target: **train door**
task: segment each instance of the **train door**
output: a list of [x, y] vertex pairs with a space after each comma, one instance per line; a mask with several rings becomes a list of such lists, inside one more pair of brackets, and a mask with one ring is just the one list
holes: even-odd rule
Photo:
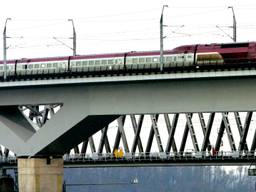
[[177, 67], [183, 67], [185, 62], [185, 54], [183, 53], [179, 54], [177, 56], [176, 64], [177, 62]]

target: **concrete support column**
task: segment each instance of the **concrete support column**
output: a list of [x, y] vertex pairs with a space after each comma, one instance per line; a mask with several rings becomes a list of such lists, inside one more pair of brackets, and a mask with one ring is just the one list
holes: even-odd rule
[[63, 158], [18, 158], [18, 176], [19, 188], [19, 192], [62, 192], [63, 174]]

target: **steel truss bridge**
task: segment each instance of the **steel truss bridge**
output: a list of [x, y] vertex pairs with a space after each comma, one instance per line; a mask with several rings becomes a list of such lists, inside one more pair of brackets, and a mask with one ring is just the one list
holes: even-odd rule
[[[3, 146], [0, 151], [2, 166], [15, 166], [15, 156], [45, 156], [64, 155], [65, 165], [70, 166], [115, 166], [142, 165], [205, 164], [209, 165], [214, 164], [250, 164], [255, 161], [256, 135], [255, 114], [256, 104], [255, 100], [256, 96], [256, 70], [251, 69], [237, 70], [198, 72], [186, 72], [174, 74], [161, 74], [101, 77], [66, 79], [60, 79], [20, 81], [5, 82], [0, 84], [0, 131], [5, 134], [1, 134], [0, 139]], [[123, 155], [118, 157], [114, 156], [114, 150], [123, 150]], [[9, 149], [16, 153], [10, 152]]]
[[[122, 115], [99, 131], [84, 141], [64, 155], [65, 167], [79, 167], [84, 166], [88, 167], [113, 166], [146, 166], [191, 165], [236, 165], [253, 164], [256, 160], [256, 155], [255, 151], [256, 145], [256, 113], [252, 111], [248, 112], [233, 112], [211, 113], [186, 113], [164, 114]], [[62, 107], [56, 104], [51, 106], [28, 106], [20, 108], [24, 115], [40, 127]], [[6, 148], [0, 150], [1, 156], [0, 161], [3, 167], [16, 167], [16, 157]], [[115, 149], [122, 150], [124, 153], [121, 157], [114, 154]]]

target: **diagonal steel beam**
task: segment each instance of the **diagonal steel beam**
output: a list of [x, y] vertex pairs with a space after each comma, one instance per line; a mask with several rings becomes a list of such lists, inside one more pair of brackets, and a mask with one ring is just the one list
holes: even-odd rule
[[119, 148], [119, 146], [121, 138], [121, 134], [118, 128], [117, 131], [114, 144], [113, 148], [113, 152], [112, 150], [113, 154], [115, 150]]
[[[239, 151], [244, 150], [248, 151], [248, 147], [246, 142], [246, 138], [248, 131], [248, 130], [245, 130], [248, 125], [248, 129], [249, 129], [250, 122], [251, 120], [252, 112], [247, 112], [246, 118], [245, 120], [244, 129], [242, 125], [240, 116], [238, 112], [234, 112], [234, 114], [235, 118], [239, 133], [240, 136]], [[244, 142], [246, 143], [241, 143], [243, 139], [242, 139], [245, 135]], [[246, 135], [243, 134], [246, 133]]]
[[[105, 149], [107, 153], [111, 153], [111, 150], [108, 138], [107, 134], [106, 133], [105, 141], [104, 145], [105, 143]], [[107, 131], [106, 130], [106, 132], [107, 132]]]
[[206, 126], [204, 118], [203, 113], [198, 113], [199, 119], [202, 129], [204, 136], [206, 132], [207, 127], [206, 129]]
[[233, 136], [230, 125], [228, 118], [228, 112], [224, 113], [222, 113], [224, 124], [226, 129], [229, 142], [230, 146], [232, 151], [236, 151], [236, 148]]
[[118, 118], [117, 123], [118, 121], [118, 128], [121, 134], [122, 142], [123, 140], [124, 151], [127, 153], [129, 153], [129, 148], [126, 136], [124, 129], [124, 125], [126, 116], [123, 116], [123, 118]]
[[251, 120], [253, 113], [254, 112], [247, 112], [246, 118], [245, 119], [244, 128], [241, 133], [240, 138], [239, 149], [237, 150], [242, 151], [244, 151], [242, 150], [248, 151], [248, 147], [246, 141], [247, 136]]
[[43, 113], [42, 114], [41, 126], [45, 124], [48, 119], [49, 109], [48, 107], [45, 107], [45, 109]]
[[44, 109], [41, 113], [42, 115], [41, 122], [43, 126], [46, 122], [48, 120], [53, 117], [53, 116], [55, 113], [54, 108], [61, 107], [63, 106], [59, 104], [52, 104], [50, 105], [46, 105], [45, 104]]
[[176, 129], [179, 116], [179, 114], [174, 114], [172, 124], [171, 126], [168, 114], [164, 114], [164, 116], [168, 132], [169, 135], [168, 138], [166, 147], [165, 152], [170, 152], [171, 146], [172, 146], [174, 152], [177, 152], [177, 148], [174, 137], [175, 131]]
[[5, 148], [4, 151], [4, 157], [6, 157], [6, 159], [9, 155], [9, 149]]
[[242, 135], [243, 130], [243, 126], [242, 125], [240, 116], [238, 112], [234, 112], [234, 114], [236, 122], [240, 136]]
[[90, 137], [89, 138], [89, 143], [92, 153], [95, 153], [96, 151], [95, 144], [94, 143], [93, 136], [92, 136]]
[[111, 151], [109, 144], [108, 138], [107, 136], [108, 126], [107, 126], [101, 130], [101, 136], [99, 145], [98, 149], [98, 153], [100, 154], [103, 153], [103, 148], [105, 144], [105, 146], [106, 152], [108, 153], [112, 152]]
[[[215, 113], [210, 113], [209, 118], [206, 129], [203, 128], [204, 131], [205, 129], [204, 135], [204, 139], [202, 144], [201, 151], [206, 151], [207, 148], [210, 144], [211, 146], [209, 138], [213, 123], [215, 115]], [[204, 126], [201, 123], [202, 127]]]
[[81, 154], [85, 154], [87, 150], [88, 143], [88, 139], [85, 139], [87, 140], [83, 141], [81, 150]]
[[[188, 135], [189, 130], [189, 126], [187, 120], [186, 123], [182, 139], [179, 152], [181, 154], [183, 154], [185, 147]], [[192, 113], [191, 118], [193, 115]]]
[[157, 143], [159, 151], [159, 152], [163, 152], [163, 147], [160, 135], [158, 128], [157, 121], [155, 115], [150, 115], [151, 119], [154, 132], [154, 133]]
[[252, 143], [251, 148], [251, 153], [254, 153], [256, 146], [256, 129], [255, 131]]
[[[154, 134], [154, 129], [152, 124], [150, 130], [150, 131], [147, 144], [145, 152], [148, 153], [150, 152], [152, 145]], [[160, 114], [156, 114], [155, 116], [156, 122], [157, 122], [159, 115]]]
[[28, 109], [29, 109], [29, 117], [32, 121], [33, 117], [39, 116], [42, 116], [41, 112], [39, 110], [39, 105], [32, 105], [34, 106], [26, 105], [28, 106], [24, 106]]
[[79, 154], [79, 147], [77, 146], [74, 147], [74, 152], [75, 154]]
[[219, 151], [221, 143], [225, 128], [224, 122], [223, 118], [222, 118], [218, 134], [215, 146], [215, 150], [218, 151]]
[[194, 149], [196, 152], [200, 150], [199, 149], [198, 143], [196, 137], [196, 136], [193, 125], [192, 120], [192, 114], [188, 113], [187, 112], [186, 117], [187, 121], [189, 130], [191, 137], [194, 148]]
[[120, 142], [120, 141], [122, 137], [125, 152], [129, 152], [128, 144], [126, 138], [123, 126], [124, 125], [126, 116], [124, 115], [123, 115], [117, 119], [118, 125], [118, 127], [115, 141], [113, 151], [113, 153], [115, 149], [118, 149]]
[[136, 120], [135, 115], [130, 115], [135, 135], [133, 145], [132, 143], [132, 147], [131, 152], [134, 153], [135, 153], [136, 149], [137, 145], [138, 146], [139, 152], [143, 152], [143, 148], [140, 136], [140, 133], [141, 129], [144, 116], [145, 115], [140, 115], [139, 118], [138, 126]]

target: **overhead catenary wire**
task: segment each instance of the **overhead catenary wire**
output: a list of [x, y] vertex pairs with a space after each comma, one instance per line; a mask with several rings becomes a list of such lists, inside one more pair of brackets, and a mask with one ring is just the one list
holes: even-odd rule
[[[93, 22], [93, 23], [97, 22], [97, 19], [99, 19], [98, 23], [105, 22], [139, 22], [141, 21], [144, 25], [146, 21], [151, 22], [155, 20], [158, 20], [158, 16], [156, 14], [155, 17], [149, 18], [139, 18], [137, 17], [126, 19], [118, 17], [121, 16], [132, 14], [134, 16], [135, 12], [137, 14], [141, 14], [147, 12], [159, 10], [156, 8], [154, 9], [130, 12], [119, 14], [102, 15], [98, 16], [90, 17], [84, 17], [86, 18], [81, 17], [75, 18], [77, 23], [89, 22]], [[51, 26], [53, 26], [65, 24], [66, 19], [65, 18], [51, 19], [52, 20], [44, 19], [39, 19], [33, 18], [35, 19], [17, 19], [17, 22], [22, 21], [32, 21], [36, 22], [36, 25], [31, 24], [27, 27], [20, 27], [14, 28], [11, 30], [26, 30], [44, 28]], [[178, 16], [179, 18], [184, 17], [196, 15], [200, 15], [202, 14], [209, 13], [209, 11], [204, 11], [200, 12], [196, 12], [191, 14], [183, 14], [171, 15], [177, 17]], [[54, 23], [47, 24], [41, 25], [43, 24], [38, 25], [38, 21], [49, 21]], [[222, 11], [220, 10], [210, 10], [210, 13], [213, 13], [217, 11]]]
[[[159, 33], [152, 27], [146, 27], [148, 28], [144, 28], [135, 30], [125, 30], [119, 31], [105, 32], [93, 33], [79, 34], [80, 39], [84, 39], [84, 37], [88, 37], [92, 36], [95, 37], [105, 35], [112, 35], [121, 34], [119, 35], [125, 34], [129, 35], [130, 34], [141, 34], [139, 33], [145, 34], [145, 29], [147, 32], [147, 34], [152, 33]], [[185, 28], [196, 28], [196, 29], [200, 28], [204, 29], [208, 29], [212, 28], [212, 29], [216, 28], [216, 25], [185, 25]], [[52, 39], [52, 36], [34, 36], [28, 35], [30, 36], [23, 36], [23, 35], [18, 38], [20, 38], [21, 37], [25, 39], [27, 38], [32, 39]], [[256, 28], [256, 25], [241, 24], [241, 25], [237, 27], [240, 29], [252, 29]], [[72, 38], [70, 37], [66, 36], [58, 36], [59, 39], [65, 39], [67, 40]], [[223, 25], [220, 27], [227, 28], [231, 28], [231, 26], [225, 25], [227, 26]], [[203, 32], [201, 33], [196, 34], [192, 34], [190, 35], [195, 35], [209, 33], [207, 32]], [[177, 32], [176, 32], [172, 30], [173, 33], [179, 33]], [[183, 31], [178, 30], [182, 33]], [[171, 27], [173, 26], [168, 26]]]
[[[149, 9], [137, 11], [137, 10], [124, 13], [98, 15], [90, 17], [79, 17], [75, 18], [77, 22], [78, 29], [84, 23], [88, 23], [87, 31], [78, 34], [78, 41], [92, 41], [112, 42], [147, 41], [154, 41], [158, 39], [158, 30], [156, 26], [157, 25], [159, 8], [152, 8], [154, 9]], [[184, 22], [185, 27], [177, 32], [174, 25], [168, 24], [168, 27], [165, 31], [165, 35], [167, 39], [203, 36], [218, 36], [225, 37], [216, 31], [211, 30], [217, 25], [211, 24], [204, 24], [188, 23]], [[184, 18], [192, 16], [200, 16], [203, 14], [214, 14], [222, 11], [227, 7], [219, 6], [210, 7], [206, 6], [170, 6], [169, 14], [169, 18], [175, 16], [175, 20], [180, 18]], [[59, 18], [47, 19], [27, 18], [29, 19], [17, 19], [17, 21], [31, 21], [36, 23], [27, 27], [25, 25], [15, 28], [10, 28], [18, 32], [20, 30], [40, 30], [44, 29], [48, 30], [52, 27], [55, 28], [66, 25], [66, 19]], [[38, 47], [54, 46], [62, 46], [57, 44], [52, 44], [51, 40], [53, 36], [57, 36], [57, 34], [41, 36], [21, 35], [25, 38], [21, 41], [27, 41], [25, 45], [21, 46], [12, 46], [12, 49], [37, 47], [30, 44], [36, 42], [32, 40], [44, 40], [48, 42], [38, 42]], [[114, 24], [122, 21], [127, 22], [132, 22], [140, 25], [135, 26], [136, 29], [126, 29], [122, 26], [117, 28], [112, 28], [110, 27], [103, 30], [94, 31], [92, 27], [95, 25], [108, 25], [112, 22]], [[172, 14], [172, 9], [198, 9], [198, 11], [187, 14]], [[238, 29], [255, 29], [256, 25], [244, 23], [246, 24], [239, 23]], [[138, 15], [142, 15], [145, 13], [151, 13], [154, 15], [150, 18], [140, 17], [135, 18]], [[67, 40], [67, 43], [70, 43], [70, 34], [68, 32], [66, 38], [62, 32], [61, 39]], [[135, 16], [135, 17], [124, 18], [122, 17], [128, 15]], [[230, 28], [230, 24], [223, 24], [226, 28]], [[36, 21], [42, 21], [43, 24], [38, 24]], [[201, 32], [196, 32], [200, 28]], [[244, 5], [243, 10], [247, 8]], [[45, 23], [44, 21], [49, 23]]]

